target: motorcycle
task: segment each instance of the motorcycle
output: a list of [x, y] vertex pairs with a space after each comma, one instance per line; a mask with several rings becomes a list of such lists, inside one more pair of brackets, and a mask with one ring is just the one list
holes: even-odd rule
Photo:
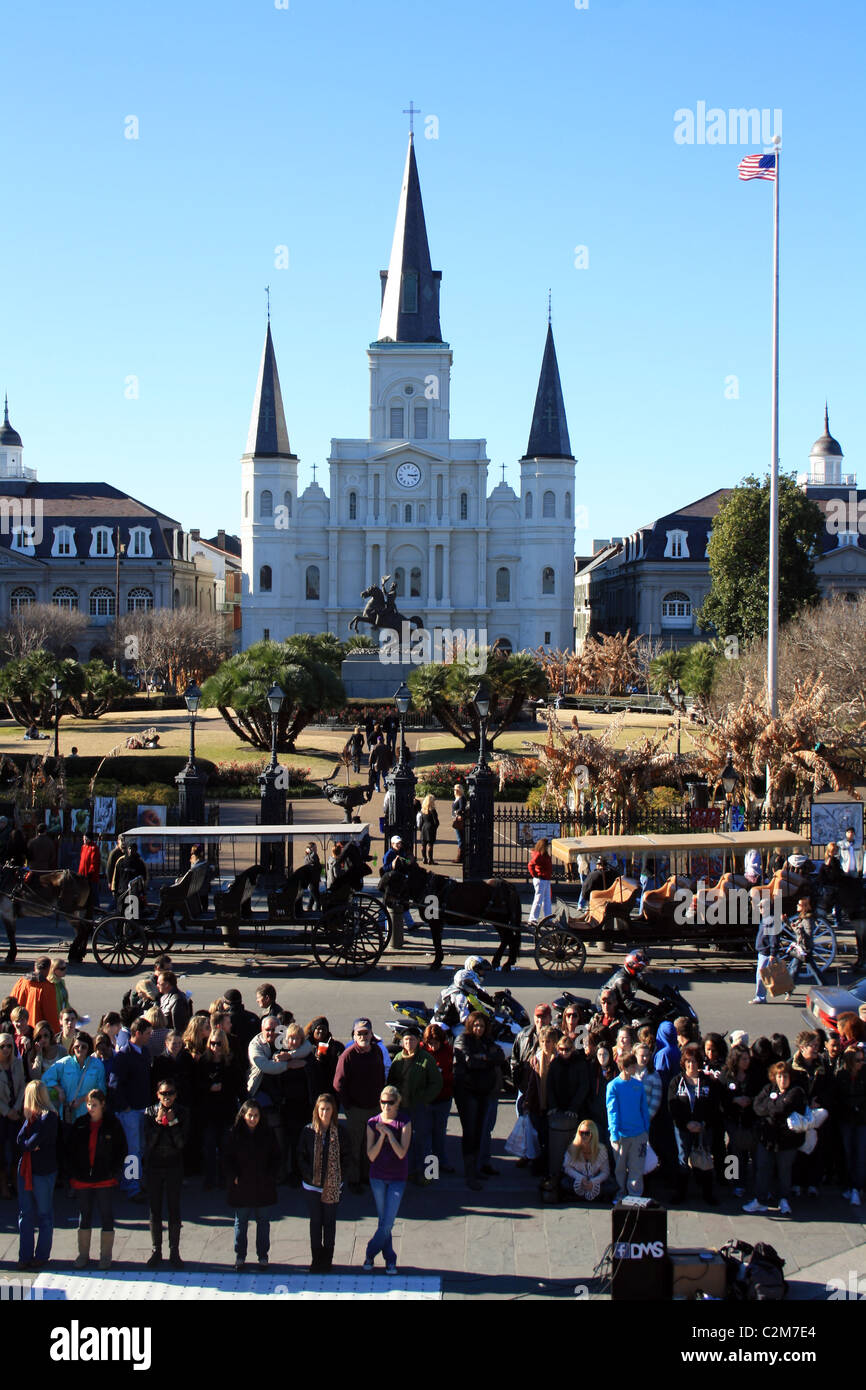
[[[392, 1040], [388, 1045], [389, 1054], [396, 1055], [401, 1049], [403, 1036], [409, 1026], [424, 1030], [434, 1020], [455, 1039], [465, 1030], [451, 1000], [439, 1001], [434, 1010], [418, 1000], [392, 1000], [389, 1005], [396, 1017], [386, 1021], [386, 1027], [391, 1031]], [[530, 1023], [528, 1012], [506, 988], [493, 994], [493, 1012], [487, 1006], [479, 1005], [479, 1010], [491, 1019], [491, 1035], [509, 1062], [514, 1042], [519, 1032]]]
[[662, 1022], [672, 1022], [683, 1016], [689, 1019], [697, 1026], [699, 1018], [692, 1006], [676, 988], [666, 983], [657, 987], [659, 995], [651, 1001], [640, 999], [626, 1001], [623, 1006], [624, 1015], [622, 1021], [624, 1025], [637, 1029], [646, 1026], [657, 1029]]

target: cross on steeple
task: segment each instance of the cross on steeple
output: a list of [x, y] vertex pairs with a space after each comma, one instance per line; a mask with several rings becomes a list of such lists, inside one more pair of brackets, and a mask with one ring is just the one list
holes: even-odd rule
[[501, 465], [502, 473], [502, 478], [501, 480], [504, 485], [505, 481], [505, 470], [506, 466], [503, 460]]
[[403, 114], [410, 114], [410, 135], [414, 136], [414, 114], [421, 114], [421, 108], [414, 108], [414, 102], [410, 99], [410, 108], [403, 108]]
[[267, 316], [268, 324], [270, 321], [270, 288], [268, 284], [265, 289], [267, 300]]
[[317, 465], [314, 461], [312, 465], [313, 480], [314, 485], [316, 481], [316, 471]]

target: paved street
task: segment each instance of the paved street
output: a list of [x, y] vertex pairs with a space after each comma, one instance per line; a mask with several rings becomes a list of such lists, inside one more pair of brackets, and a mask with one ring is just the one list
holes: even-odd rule
[[[535, 1181], [501, 1150], [514, 1121], [513, 1104], [501, 1101], [494, 1139], [494, 1162], [501, 1171], [479, 1194], [468, 1193], [459, 1176], [443, 1176], [427, 1190], [408, 1188], [395, 1232], [401, 1272], [440, 1275], [446, 1298], [572, 1297], [575, 1285], [587, 1285], [587, 1296], [602, 1296], [591, 1277], [610, 1241], [610, 1208], [585, 1210], [570, 1206], [541, 1206]], [[202, 959], [198, 948], [178, 947], [174, 957], [197, 1006], [205, 1006], [228, 987], [240, 988], [246, 1003], [254, 1008], [256, 983], [274, 982], [280, 1002], [302, 1022], [325, 1012], [337, 1037], [348, 1038], [353, 1018], [367, 1013], [380, 1033], [392, 998], [419, 998], [431, 1003], [450, 975], [428, 973], [429, 943], [422, 934], [412, 934], [403, 953], [386, 959], [369, 977], [355, 982], [334, 981], [299, 959], [238, 960], [219, 950]], [[717, 1246], [732, 1237], [770, 1241], [784, 1256], [794, 1298], [825, 1298], [828, 1278], [849, 1279], [849, 1270], [866, 1274], [866, 1232], [856, 1212], [836, 1194], [820, 1200], [795, 1202], [792, 1219], [744, 1215], [731, 1197], [710, 1211], [694, 1199], [688, 1208], [669, 1212], [669, 1247]], [[725, 1032], [734, 1027], [795, 1035], [802, 1025], [803, 990], [790, 1003], [748, 1008], [753, 978], [750, 967], [680, 956], [672, 967], [665, 952], [657, 952], [653, 970], [686, 969], [669, 978], [694, 1004], [703, 1028]], [[232, 1263], [231, 1219], [220, 1192], [203, 1193], [199, 1179], [191, 1179], [184, 1190], [184, 1256], [216, 1273]], [[300, 1273], [308, 1257], [306, 1222], [300, 1193], [284, 1186], [272, 1231], [272, 1263]], [[108, 976], [89, 962], [69, 975], [70, 999], [95, 1022], [103, 1011], [118, 1006], [130, 979]], [[374, 1222], [371, 1198], [347, 1195], [340, 1205], [336, 1263], [358, 1269]], [[150, 1249], [143, 1209], [120, 1201], [116, 1253], [120, 1268], [140, 1268]], [[500, 977], [528, 1010], [558, 991], [536, 971], [528, 951], [515, 974]], [[74, 1205], [62, 1196], [58, 1197], [54, 1259], [71, 1260], [75, 1254]], [[42, 923], [22, 923], [19, 965], [58, 940]], [[570, 986], [575, 993], [593, 994], [618, 957], [591, 953], [586, 975]], [[7, 1271], [16, 1257], [13, 1203], [0, 1203], [0, 1262]], [[493, 942], [481, 936], [454, 937], [446, 958], [455, 969], [471, 945], [490, 953]], [[455, 1112], [449, 1124], [450, 1162], [459, 1169], [459, 1127]], [[2, 978], [10, 985], [21, 971], [7, 969]], [[99, 1276], [93, 1275], [94, 1296], [98, 1296]]]

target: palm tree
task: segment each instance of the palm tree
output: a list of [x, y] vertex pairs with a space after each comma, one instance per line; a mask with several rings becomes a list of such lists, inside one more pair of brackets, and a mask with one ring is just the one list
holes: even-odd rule
[[[340, 708], [346, 704], [345, 690], [330, 661], [299, 654], [298, 647], [317, 652], [322, 649], [290, 638], [286, 643], [260, 642], [226, 661], [202, 686], [202, 708], [216, 707], [225, 721], [239, 739], [265, 751], [271, 747], [271, 716], [267, 701], [267, 692], [276, 682], [286, 697], [277, 720], [277, 750], [291, 752], [302, 729], [322, 710]], [[333, 649], [326, 643], [323, 655], [333, 657]]]

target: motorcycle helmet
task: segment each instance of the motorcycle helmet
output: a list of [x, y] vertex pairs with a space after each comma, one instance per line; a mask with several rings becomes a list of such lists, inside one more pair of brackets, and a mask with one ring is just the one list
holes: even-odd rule
[[646, 968], [649, 963], [649, 954], [643, 950], [636, 950], [629, 953], [625, 958], [624, 963], [624, 967], [627, 972], [632, 975], [636, 975], [642, 972]]
[[478, 985], [479, 981], [473, 972], [462, 969], [455, 974], [454, 981], [454, 985], [459, 989], [465, 992], [473, 987]]
[[484, 958], [474, 955], [465, 958], [463, 969], [469, 972], [481, 972], [490, 970], [492, 967], [489, 961]]

